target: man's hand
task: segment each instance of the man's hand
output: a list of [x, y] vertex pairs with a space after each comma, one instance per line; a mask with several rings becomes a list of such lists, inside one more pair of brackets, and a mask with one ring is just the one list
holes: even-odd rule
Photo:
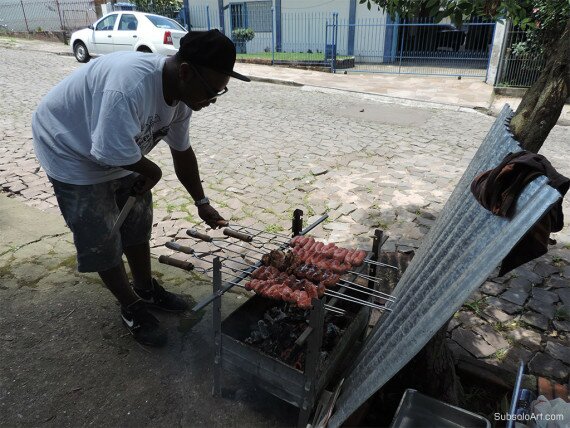
[[229, 224], [218, 212], [218, 211], [209, 204], [205, 204], [198, 207], [198, 213], [201, 219], [205, 221], [205, 223], [213, 229], [220, 227], [226, 226]]

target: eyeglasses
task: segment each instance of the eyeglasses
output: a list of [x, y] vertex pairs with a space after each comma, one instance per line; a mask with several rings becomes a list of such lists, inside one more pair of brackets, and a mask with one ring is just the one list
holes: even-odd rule
[[201, 81], [208, 95], [208, 100], [212, 100], [217, 98], [228, 92], [228, 88], [226, 86], [222, 91], [218, 91], [212, 88], [208, 82], [205, 79], [199, 72], [197, 68], [194, 65], [190, 64], [194, 70], [196, 74]]

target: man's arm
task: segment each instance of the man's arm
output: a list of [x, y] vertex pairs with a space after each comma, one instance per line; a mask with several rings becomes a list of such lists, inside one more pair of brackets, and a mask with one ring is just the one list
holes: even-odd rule
[[201, 182], [200, 177], [198, 163], [193, 150], [190, 146], [187, 150], [181, 151], [177, 151], [171, 148], [171, 151], [175, 172], [179, 180], [183, 185], [194, 200], [197, 201], [204, 198], [205, 196]]
[[[201, 183], [197, 159], [192, 148], [190, 147], [183, 151], [178, 151], [171, 148], [171, 151], [175, 172], [179, 180], [189, 193], [195, 202], [205, 198], [204, 190]], [[218, 227], [227, 225], [228, 222], [208, 203], [198, 206], [198, 214], [208, 225], [214, 229]]]
[[134, 191], [140, 195], [153, 188], [160, 179], [162, 175], [161, 169], [154, 163], [148, 159], [142, 156], [140, 160], [133, 164], [121, 166], [123, 168], [140, 174], [139, 180], [135, 184]]

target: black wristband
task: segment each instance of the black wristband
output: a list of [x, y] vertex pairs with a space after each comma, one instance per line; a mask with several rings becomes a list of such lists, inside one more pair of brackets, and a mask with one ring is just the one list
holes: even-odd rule
[[199, 200], [195, 201], [195, 206], [199, 207], [200, 206], [205, 205], [210, 203], [209, 199], [206, 197], [203, 198]]

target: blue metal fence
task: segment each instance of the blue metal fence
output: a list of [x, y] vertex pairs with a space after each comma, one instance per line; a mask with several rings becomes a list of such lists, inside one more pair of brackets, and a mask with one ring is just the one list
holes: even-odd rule
[[[469, 77], [486, 77], [490, 57], [495, 24], [491, 22], [470, 22], [458, 27], [448, 24], [424, 22], [390, 22], [389, 17], [382, 20], [361, 20], [352, 25], [345, 20], [331, 24], [331, 33], [339, 35], [336, 43], [337, 55], [342, 56], [353, 52], [355, 67], [344, 70], [350, 72], [372, 72], [381, 73], [464, 76]], [[349, 39], [354, 40], [348, 44]]]
[[508, 25], [504, 41], [503, 50], [499, 64], [495, 85], [501, 87], [530, 87], [538, 78], [544, 66], [545, 62], [544, 56], [539, 53], [530, 50], [526, 47], [527, 39], [527, 33], [519, 28]]
[[[479, 77], [486, 77], [495, 25], [494, 23], [474, 20], [458, 28], [452, 25], [425, 20], [409, 22], [383, 15], [377, 18], [355, 19], [353, 14], [349, 19], [340, 19], [338, 13], [276, 12], [270, 0], [229, 4], [222, 9], [207, 6], [193, 5], [188, 8], [189, 23], [184, 22], [185, 12], [170, 7], [160, 9], [150, 0], [147, 5], [139, 9], [168, 16], [177, 19], [192, 30], [205, 30], [218, 28], [235, 42], [239, 59], [274, 64], [291, 64], [329, 68], [333, 71], [436, 75]], [[0, 6], [0, 25], [9, 31], [32, 31], [37, 28], [69, 30], [92, 23], [96, 18], [94, 9], [90, 0], [9, 0]], [[239, 32], [245, 29], [253, 30], [252, 40], [239, 39]], [[39, 18], [36, 10], [53, 9], [52, 18], [48, 21], [46, 12]], [[508, 63], [502, 68], [509, 69]]]
[[[254, 60], [266, 60], [276, 64], [291, 63], [300, 65], [328, 67], [333, 71], [409, 74], [460, 76], [486, 78], [495, 26], [494, 22], [486, 22], [477, 18], [457, 28], [449, 23], [436, 23], [428, 19], [418, 20], [411, 22], [397, 19], [391, 20], [389, 16], [363, 19], [339, 19], [338, 13], [318, 13], [284, 12], [276, 16], [269, 0], [253, 3], [230, 4], [223, 12], [223, 26], [217, 12], [206, 6], [190, 6], [190, 24], [192, 29], [218, 28], [234, 39], [238, 48], [238, 58]], [[251, 28], [256, 34], [251, 41], [241, 42], [231, 35], [235, 28]]]

